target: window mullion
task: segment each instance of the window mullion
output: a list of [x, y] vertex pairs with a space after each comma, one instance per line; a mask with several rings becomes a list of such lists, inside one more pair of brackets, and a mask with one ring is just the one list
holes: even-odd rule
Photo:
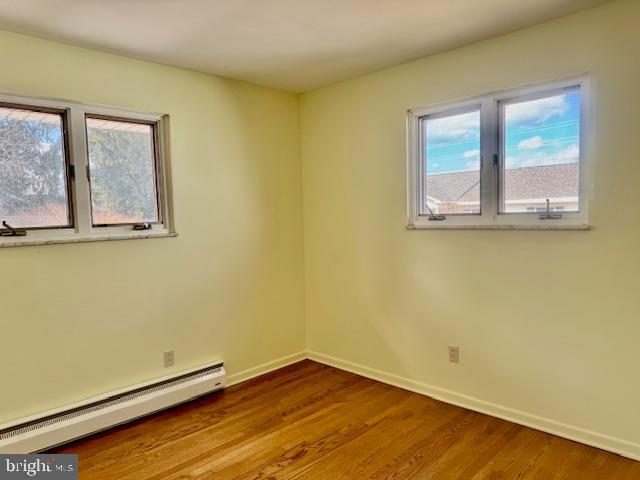
[[91, 233], [91, 203], [89, 187], [88, 170], [87, 145], [85, 119], [85, 110], [81, 107], [75, 105], [69, 108], [69, 117], [70, 129], [69, 133], [71, 160], [75, 170], [74, 187], [74, 208], [76, 231], [82, 234], [87, 234]]
[[494, 161], [494, 154], [496, 153], [497, 125], [496, 102], [491, 98], [486, 98], [482, 100], [481, 109], [481, 144], [482, 158], [481, 181], [481, 218], [485, 221], [489, 222], [496, 217], [498, 199], [496, 167]]

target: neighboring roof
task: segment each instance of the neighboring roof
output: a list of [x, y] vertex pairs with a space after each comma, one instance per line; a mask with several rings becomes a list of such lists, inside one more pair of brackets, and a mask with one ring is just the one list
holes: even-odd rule
[[[542, 198], [554, 198], [576, 196], [579, 188], [579, 167], [577, 163], [570, 164], [539, 166], [506, 170], [505, 197], [511, 200]], [[479, 177], [477, 171], [460, 172], [439, 174], [432, 174], [427, 177], [427, 195], [441, 202], [471, 202], [479, 200]]]
[[467, 171], [461, 172], [427, 175], [427, 196], [442, 202], [469, 201], [479, 200], [479, 173], [476, 171]]

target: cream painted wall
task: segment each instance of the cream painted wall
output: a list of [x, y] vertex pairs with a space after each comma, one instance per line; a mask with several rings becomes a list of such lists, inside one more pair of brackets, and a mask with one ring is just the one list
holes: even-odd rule
[[[640, 89], [639, 1], [621, 0], [573, 16], [311, 92], [300, 97], [247, 84], [8, 33], [0, 31], [0, 92], [54, 97], [168, 113], [172, 122], [172, 157], [178, 238], [0, 249], [0, 336], [1, 422], [223, 357], [232, 377], [307, 348], [312, 357], [445, 398], [640, 457], [640, 385], [637, 379], [640, 297], [638, 291], [640, 216], [636, 211], [640, 174]], [[410, 108], [586, 71], [593, 75], [595, 121], [592, 156], [595, 176], [591, 189], [591, 232], [492, 231], [405, 231], [405, 190], [404, 113]], [[461, 346], [461, 364], [447, 363], [447, 344]], [[176, 350], [176, 367], [162, 369], [162, 351]]]
[[[640, 1], [630, 0], [615, 2], [531, 28], [304, 94], [301, 100], [307, 346], [312, 357], [513, 418], [640, 457], [640, 279], [640, 216], [638, 209], [640, 186]], [[588, 71], [592, 74], [594, 120], [591, 231], [406, 231], [405, 162], [405, 110]], [[455, 366], [447, 361], [447, 344], [460, 345], [461, 364]]]
[[[0, 422], [20, 417], [220, 358], [224, 359], [231, 375], [304, 350], [302, 234], [298, 100], [295, 95], [219, 78], [8, 33], [0, 31], [0, 91], [15, 94], [54, 97], [170, 114], [172, 157], [177, 238], [10, 248], [0, 249], [0, 382]], [[175, 349], [176, 367], [162, 368], [162, 351]]]

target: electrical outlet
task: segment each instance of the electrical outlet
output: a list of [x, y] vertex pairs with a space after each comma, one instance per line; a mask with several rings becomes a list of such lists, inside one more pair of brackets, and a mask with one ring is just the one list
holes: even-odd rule
[[450, 345], [448, 348], [449, 361], [453, 363], [459, 363], [459, 347]]
[[164, 367], [169, 367], [173, 366], [175, 362], [174, 355], [174, 351], [172, 350], [170, 351], [165, 351], [163, 357], [164, 355]]

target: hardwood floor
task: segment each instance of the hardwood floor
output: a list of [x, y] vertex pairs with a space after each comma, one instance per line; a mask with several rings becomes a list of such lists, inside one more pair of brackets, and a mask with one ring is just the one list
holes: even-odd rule
[[640, 463], [609, 453], [508, 422], [442, 403], [432, 399], [309, 361], [304, 361], [143, 420], [58, 448], [55, 453], [79, 453], [81, 480], [137, 479], [154, 480], [198, 479], [303, 479], [307, 480], [372, 479], [640, 479]]

